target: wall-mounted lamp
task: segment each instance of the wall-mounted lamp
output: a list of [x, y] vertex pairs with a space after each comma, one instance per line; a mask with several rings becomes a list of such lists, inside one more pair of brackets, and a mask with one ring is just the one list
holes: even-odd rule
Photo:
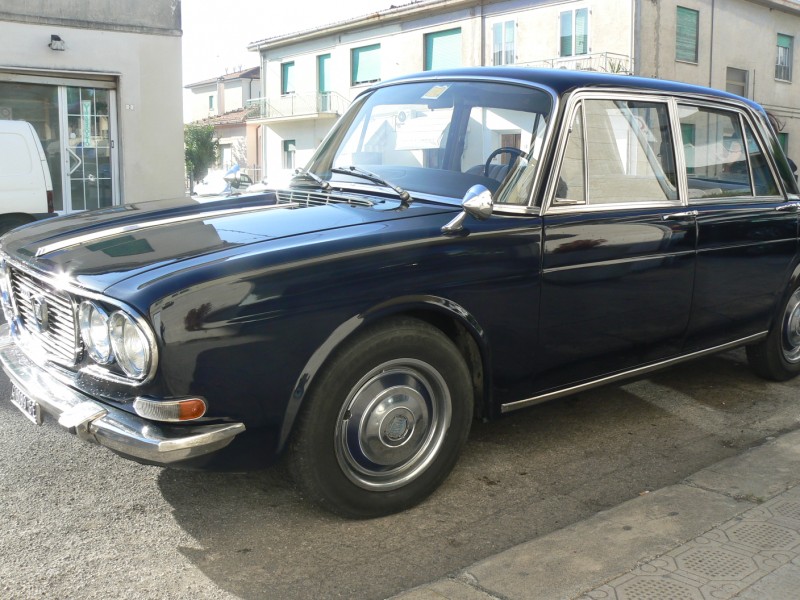
[[56, 35], [51, 35], [50, 42], [48, 45], [52, 50], [57, 51], [63, 51], [66, 49], [66, 45], [60, 36]]

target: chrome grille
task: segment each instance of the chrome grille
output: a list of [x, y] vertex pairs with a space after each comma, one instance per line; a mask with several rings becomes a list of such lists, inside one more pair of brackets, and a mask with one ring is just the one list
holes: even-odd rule
[[307, 206], [331, 204], [347, 204], [368, 207], [374, 206], [374, 202], [367, 199], [362, 196], [358, 196], [341, 193], [337, 194], [321, 192], [315, 192], [296, 190], [275, 190], [279, 204], [292, 204], [300, 206]]
[[[16, 268], [12, 267], [9, 270], [14, 309], [20, 325], [29, 335], [48, 355], [51, 359], [64, 364], [73, 365], [78, 361], [80, 347], [78, 341], [74, 304], [68, 294]], [[47, 315], [43, 323], [42, 315]]]

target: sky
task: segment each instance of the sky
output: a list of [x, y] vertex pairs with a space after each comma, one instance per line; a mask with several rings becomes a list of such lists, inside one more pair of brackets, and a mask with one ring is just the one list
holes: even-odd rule
[[249, 43], [267, 38], [305, 30], [386, 9], [393, 5], [407, 4], [409, 0], [292, 0], [286, 2], [271, 0], [181, 0], [182, 27], [183, 85], [219, 76], [229, 71], [258, 66], [258, 53], [246, 50]]

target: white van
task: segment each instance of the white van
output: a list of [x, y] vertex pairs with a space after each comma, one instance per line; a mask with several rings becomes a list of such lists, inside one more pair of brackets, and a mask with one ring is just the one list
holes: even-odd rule
[[36, 132], [30, 123], [23, 121], [0, 120], [0, 235], [13, 228], [53, 214], [53, 186], [45, 154]]

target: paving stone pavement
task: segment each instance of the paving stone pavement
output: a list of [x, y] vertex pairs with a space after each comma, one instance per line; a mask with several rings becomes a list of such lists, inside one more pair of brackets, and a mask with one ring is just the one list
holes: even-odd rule
[[750, 600], [795, 600], [800, 598], [800, 430], [783, 435], [692, 475], [679, 484], [648, 493], [565, 528], [490, 557], [446, 578], [397, 595], [392, 600], [535, 600], [539, 599], [602, 600], [720, 600], [736, 598]]

